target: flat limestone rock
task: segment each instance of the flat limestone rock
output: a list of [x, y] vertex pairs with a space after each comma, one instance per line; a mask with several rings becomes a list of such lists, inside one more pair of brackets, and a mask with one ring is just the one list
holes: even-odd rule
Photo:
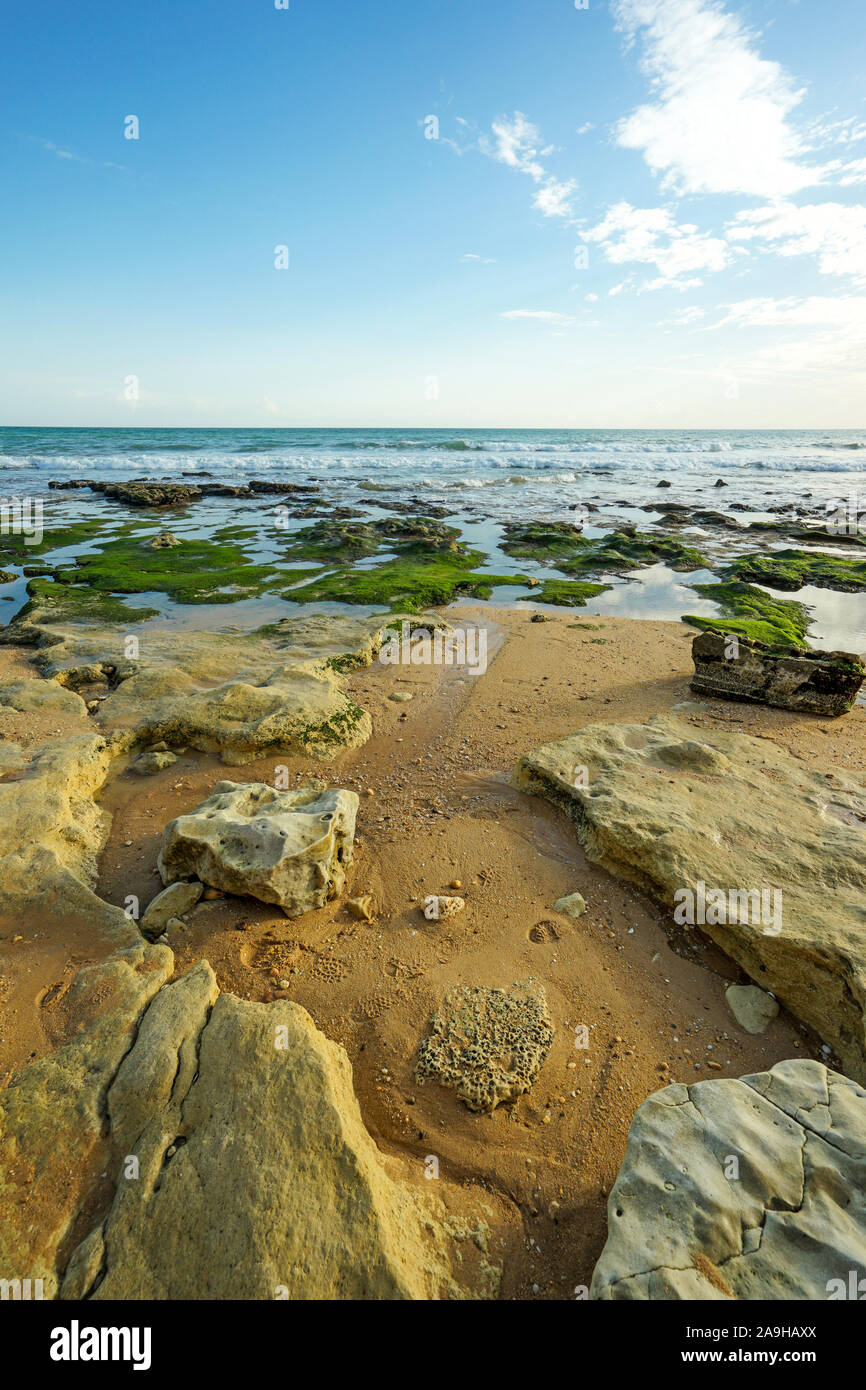
[[38, 610], [0, 635], [3, 641], [35, 647], [34, 663], [46, 677], [71, 691], [95, 681], [107, 682], [110, 691], [95, 715], [101, 732], [119, 745], [125, 738], [129, 752], [157, 742], [218, 754], [227, 765], [240, 766], [279, 751], [327, 760], [346, 748], [361, 746], [372, 733], [371, 717], [342, 691], [341, 678], [345, 672], [372, 664], [385, 631], [381, 618], [356, 618], [316, 614], [281, 621], [249, 634], [149, 631], [139, 659], [126, 659], [116, 627], [90, 623], [65, 625], [53, 622], [50, 610]]
[[[866, 783], [861, 775], [813, 773], [768, 739], [693, 728], [674, 719], [658, 717], [644, 725], [593, 725], [523, 757], [514, 777], [518, 785], [564, 807], [589, 858], [676, 907], [689, 892], [697, 907], [700, 885], [722, 891], [733, 905], [718, 922], [709, 911], [700, 925], [751, 977], [834, 1047], [849, 1075], [866, 1082]], [[766, 891], [781, 910], [778, 932], [774, 916], [739, 894]], [[588, 786], [575, 786], [575, 768], [588, 769]]]
[[421, 1083], [429, 1078], [455, 1090], [470, 1110], [487, 1113], [529, 1091], [548, 1053], [554, 1034], [542, 986], [531, 983], [505, 989], [459, 986], [451, 987], [431, 1021], [431, 1032], [421, 1045], [415, 1078]]
[[737, 1021], [744, 1030], [753, 1035], [762, 1034], [779, 1013], [779, 1005], [772, 995], [756, 986], [743, 986], [731, 985], [725, 992], [726, 1000]]
[[723, 632], [704, 631], [693, 640], [692, 654], [696, 670], [690, 688], [697, 694], [761, 703], [776, 707], [836, 717], [850, 710], [866, 676], [866, 667], [858, 656], [843, 652], [819, 652], [775, 649], [755, 640], [738, 637], [735, 658], [726, 657], [731, 638]]
[[9, 707], [19, 712], [41, 712], [62, 714], [76, 716], [86, 716], [87, 710], [84, 700], [73, 691], [65, 689], [54, 680], [45, 680], [33, 679], [5, 686], [0, 689], [0, 706]]
[[165, 828], [158, 867], [165, 884], [194, 876], [213, 888], [279, 905], [290, 918], [321, 907], [340, 893], [352, 855], [358, 796], [352, 791], [307, 789], [279, 792], [263, 783], [241, 784], [225, 781], [216, 784], [214, 794], [189, 814], [178, 817]]
[[866, 1090], [817, 1062], [805, 1059], [780, 1062], [770, 1071], [744, 1077], [670, 1086], [645, 1100], [632, 1123], [624, 1160], [608, 1201], [609, 1236], [591, 1281], [591, 1300], [825, 1300], [850, 1297], [850, 1272], [866, 1270]]
[[[464, 1247], [487, 1249], [489, 1212], [475, 1204], [463, 1218], [447, 1216], [438, 1194], [407, 1183], [404, 1165], [382, 1157], [363, 1125], [345, 1051], [321, 1035], [304, 1009], [289, 1000], [262, 1006], [219, 993], [211, 967], [203, 961], [158, 994], [142, 1017], [134, 1045], [122, 1062], [107, 1093], [106, 1108], [114, 1157], [110, 1168], [115, 1194], [104, 1218], [79, 1242], [66, 1266], [61, 1299], [216, 1299], [223, 1300], [416, 1299], [496, 1296], [499, 1270]], [[123, 1176], [128, 1155], [138, 1158], [137, 1179]], [[458, 1190], [449, 1189], [450, 1203], [466, 1204]]]

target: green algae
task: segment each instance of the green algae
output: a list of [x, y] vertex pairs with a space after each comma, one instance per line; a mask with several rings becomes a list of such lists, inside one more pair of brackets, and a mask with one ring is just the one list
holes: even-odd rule
[[133, 608], [109, 594], [96, 593], [88, 584], [71, 584], [34, 577], [27, 585], [29, 600], [14, 618], [16, 626], [36, 616], [43, 622], [52, 623], [95, 621], [105, 623], [130, 623], [144, 621], [157, 615], [159, 610], [152, 608]]
[[861, 592], [866, 590], [866, 561], [837, 558], [795, 549], [786, 549], [763, 554], [756, 554], [739, 557], [728, 568], [728, 573], [742, 580], [762, 584], [778, 590], [793, 592], [806, 585], [846, 592]]
[[525, 585], [525, 578], [475, 573], [473, 567], [485, 558], [481, 552], [470, 551], [458, 554], [444, 554], [394, 559], [367, 569], [343, 569], [328, 573], [310, 583], [283, 592], [283, 596], [297, 602], [334, 602], [386, 608], [394, 612], [416, 612], [422, 608], [446, 605], [458, 594], [486, 600], [496, 585]]
[[620, 573], [662, 561], [675, 571], [685, 572], [708, 567], [705, 559], [697, 549], [674, 538], [645, 534], [630, 529], [615, 531], [594, 540], [586, 538], [569, 523], [511, 523], [506, 526], [502, 548], [506, 553], [521, 558], [529, 558], [543, 564], [553, 564], [567, 574], [592, 575], [608, 572]]
[[774, 646], [807, 648], [806, 634], [809, 626], [808, 614], [802, 604], [786, 600], [776, 600], [751, 584], [738, 581], [694, 585], [695, 592], [719, 605], [723, 609], [721, 618], [709, 618], [685, 614], [681, 621], [703, 629], [727, 632]]
[[521, 596], [520, 601], [535, 602], [561, 606], [576, 607], [583, 607], [588, 600], [610, 589], [611, 585], [580, 581], [547, 579], [529, 595]]

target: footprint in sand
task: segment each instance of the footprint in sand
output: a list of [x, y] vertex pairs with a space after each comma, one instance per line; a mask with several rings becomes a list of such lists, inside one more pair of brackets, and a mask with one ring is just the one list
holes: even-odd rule
[[528, 939], [535, 944], [547, 944], [559, 940], [560, 935], [555, 923], [550, 920], [542, 920], [534, 925], [528, 932]]

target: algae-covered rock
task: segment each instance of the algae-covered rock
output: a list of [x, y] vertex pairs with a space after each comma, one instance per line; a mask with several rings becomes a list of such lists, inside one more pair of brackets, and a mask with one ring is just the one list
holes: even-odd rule
[[695, 669], [690, 688], [698, 694], [757, 703], [809, 713], [837, 716], [850, 711], [866, 675], [866, 665], [854, 654], [842, 652], [818, 652], [775, 648], [739, 635], [734, 644], [725, 631], [703, 631], [693, 640], [692, 653]]
[[543, 987], [532, 982], [503, 989], [461, 986], [451, 987], [431, 1021], [430, 1033], [420, 1047], [415, 1077], [420, 1082], [431, 1079], [454, 1090], [472, 1112], [489, 1112], [529, 1091], [548, 1053], [554, 1036]]
[[214, 794], [189, 814], [178, 817], [166, 826], [158, 866], [165, 884], [193, 876], [214, 888], [279, 905], [290, 918], [320, 907], [340, 893], [351, 860], [358, 796], [352, 791], [304, 789], [280, 793], [263, 783], [238, 784], [226, 781], [216, 784]]
[[744, 1077], [670, 1086], [645, 1100], [631, 1125], [625, 1157], [608, 1201], [609, 1237], [593, 1275], [590, 1298], [605, 1300], [826, 1300], [850, 1297], [851, 1271], [857, 1279], [866, 1267], [866, 1090], [812, 1060], [783, 1061], [770, 1071]]
[[[564, 806], [590, 859], [651, 891], [677, 912], [683, 926], [700, 926], [760, 985], [834, 1046], [851, 1076], [866, 1080], [866, 780], [851, 773], [817, 774], [768, 740], [695, 728], [660, 716], [643, 725], [593, 725], [523, 757], [516, 773], [516, 784]], [[577, 768], [587, 769], [587, 778], [575, 779]], [[701, 907], [718, 895], [712, 911]]]

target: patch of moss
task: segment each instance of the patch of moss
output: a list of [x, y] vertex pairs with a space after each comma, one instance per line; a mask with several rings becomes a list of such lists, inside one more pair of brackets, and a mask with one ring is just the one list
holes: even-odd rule
[[20, 534], [10, 533], [0, 537], [0, 556], [9, 560], [21, 562], [28, 558], [42, 555], [51, 551], [73, 547], [94, 540], [104, 532], [111, 535], [117, 535], [116, 525], [101, 517], [58, 527], [45, 526], [41, 541], [37, 544], [29, 544], [26, 537]]
[[35, 577], [26, 585], [30, 600], [16, 615], [15, 622], [24, 622], [37, 614], [41, 622], [52, 623], [89, 621], [107, 623], [130, 623], [146, 620], [157, 615], [159, 610], [152, 608], [132, 608], [113, 596], [97, 593], [88, 584], [66, 584]]
[[707, 567], [707, 562], [697, 549], [675, 538], [643, 534], [631, 529], [612, 532], [595, 540], [586, 539], [569, 523], [512, 523], [505, 527], [506, 537], [501, 548], [508, 554], [554, 565], [568, 574], [589, 575], [608, 572], [619, 573], [661, 561], [676, 571], [689, 571]]
[[485, 558], [479, 551], [457, 555], [445, 553], [421, 558], [412, 557], [395, 559], [368, 569], [345, 569], [326, 574], [299, 588], [283, 592], [284, 597], [297, 602], [338, 602], [369, 606], [381, 606], [396, 612], [416, 612], [420, 609], [448, 604], [458, 593], [482, 599], [489, 598], [495, 585], [525, 585], [525, 578], [474, 573], [473, 566]]
[[610, 589], [610, 585], [576, 581], [551, 579], [545, 580], [540, 588], [534, 588], [532, 594], [521, 596], [520, 601], [537, 602], [560, 606], [577, 607], [585, 606], [588, 600]]
[[133, 594], [151, 591], [163, 593], [177, 602], [186, 604], [227, 603], [255, 596], [272, 587], [275, 579], [283, 577], [273, 565], [250, 564], [242, 547], [218, 535], [212, 540], [185, 538], [179, 547], [153, 550], [138, 536], [127, 535], [107, 542], [99, 553], [79, 557], [76, 572], [78, 581], [99, 593]]
[[355, 559], [372, 557], [385, 548], [403, 554], [413, 553], [419, 556], [447, 551], [459, 554], [465, 552], [458, 540], [459, 531], [438, 520], [427, 518], [388, 517], [372, 522], [348, 522], [325, 520], [298, 531], [288, 544], [286, 553], [289, 558], [312, 559], [341, 563]]
[[695, 592], [719, 605], [722, 609], [722, 618], [714, 619], [684, 614], [682, 621], [698, 628], [728, 632], [775, 646], [807, 648], [806, 634], [809, 624], [809, 618], [803, 605], [796, 602], [774, 599], [753, 585], [737, 581], [695, 585]]
[[762, 584], [778, 590], [793, 592], [807, 585], [847, 592], [861, 592], [866, 590], [866, 561], [837, 558], [795, 549], [786, 549], [773, 552], [740, 557], [729, 566], [728, 573], [742, 580]]
[[549, 563], [556, 559], [572, 557], [576, 549], [593, 545], [590, 541], [582, 536], [580, 529], [567, 522], [552, 522], [544, 523], [533, 522], [529, 523], [509, 523], [504, 528], [505, 539], [501, 547], [506, 553], [515, 557], [532, 559], [540, 563]]

